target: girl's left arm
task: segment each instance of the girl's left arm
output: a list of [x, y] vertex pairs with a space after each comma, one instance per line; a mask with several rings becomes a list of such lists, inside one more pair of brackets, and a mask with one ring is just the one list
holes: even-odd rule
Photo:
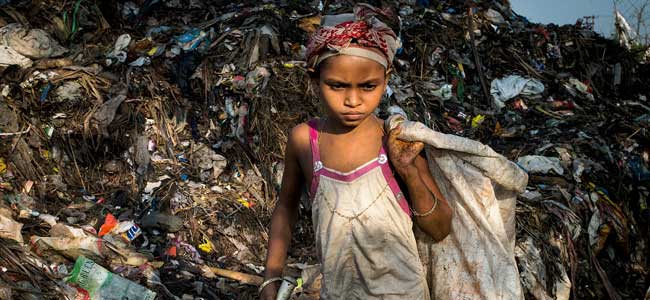
[[399, 133], [399, 129], [391, 131], [389, 135], [388, 149], [392, 164], [406, 186], [407, 187], [412, 209], [416, 223], [422, 230], [436, 241], [441, 241], [449, 234], [451, 227], [452, 211], [448, 202], [441, 193], [429, 170], [427, 161], [422, 152], [424, 144], [420, 142], [406, 142], [396, 139]]

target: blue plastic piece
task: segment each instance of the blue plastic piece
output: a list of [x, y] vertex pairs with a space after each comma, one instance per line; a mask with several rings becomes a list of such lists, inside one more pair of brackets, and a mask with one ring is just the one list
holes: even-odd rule
[[52, 87], [52, 84], [48, 82], [47, 86], [43, 89], [42, 93], [39, 99], [40, 101], [40, 103], [44, 103]]

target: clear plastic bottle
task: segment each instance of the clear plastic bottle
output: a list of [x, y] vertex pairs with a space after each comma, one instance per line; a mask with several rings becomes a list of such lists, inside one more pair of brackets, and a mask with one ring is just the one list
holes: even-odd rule
[[79, 256], [70, 275], [67, 279], [67, 283], [71, 283], [81, 288], [80, 293], [86, 293], [82, 299], [103, 300], [120, 300], [124, 299], [135, 300], [155, 300], [156, 293], [140, 285], [111, 272], [86, 257]]

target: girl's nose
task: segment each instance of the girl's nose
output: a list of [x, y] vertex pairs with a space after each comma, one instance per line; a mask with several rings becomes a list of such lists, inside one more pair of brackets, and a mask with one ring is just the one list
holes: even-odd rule
[[357, 93], [353, 91], [351, 91], [345, 95], [344, 104], [346, 106], [351, 107], [355, 107], [359, 106], [362, 102], [362, 101]]

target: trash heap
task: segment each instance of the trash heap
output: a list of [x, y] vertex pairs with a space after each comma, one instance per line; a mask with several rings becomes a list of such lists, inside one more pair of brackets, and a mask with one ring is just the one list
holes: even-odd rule
[[[303, 56], [308, 35], [316, 29], [321, 15], [349, 11], [349, 2], [288, 1], [240, 2], [171, 0], [167, 1], [44, 1], [0, 1], [0, 240], [0, 299], [73, 299], [79, 295], [99, 299], [131, 285], [141, 299], [255, 299], [265, 257], [270, 217], [279, 191], [288, 129], [319, 114], [318, 101], [309, 85]], [[649, 299], [650, 153], [650, 67], [646, 49], [627, 50], [622, 44], [580, 27], [534, 24], [513, 12], [506, 1], [449, 1], [393, 1], [391, 24], [403, 41], [380, 113], [381, 117], [396, 109], [440, 131], [479, 140], [516, 162], [530, 174], [529, 189], [518, 198], [516, 257], [527, 299]], [[303, 277], [294, 298], [317, 299], [318, 284], [313, 282], [316, 261], [307, 200], [303, 202], [289, 257], [288, 276]], [[102, 278], [121, 278], [102, 288]]]

